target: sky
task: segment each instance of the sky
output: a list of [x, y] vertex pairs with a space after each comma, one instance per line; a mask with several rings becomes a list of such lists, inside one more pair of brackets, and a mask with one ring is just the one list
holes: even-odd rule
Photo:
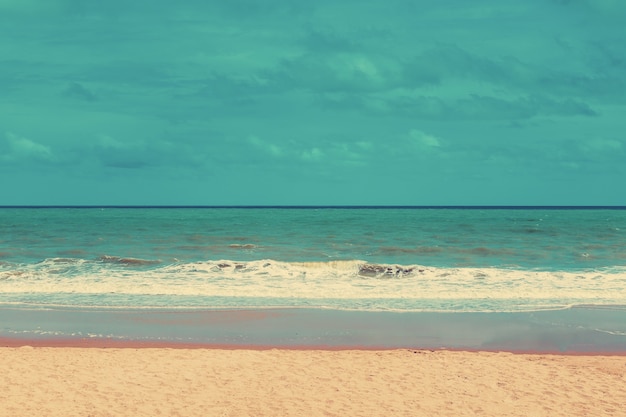
[[0, 0], [0, 205], [626, 205], [626, 2], [619, 0], [235, 0], [221, 1], [199, 0]]

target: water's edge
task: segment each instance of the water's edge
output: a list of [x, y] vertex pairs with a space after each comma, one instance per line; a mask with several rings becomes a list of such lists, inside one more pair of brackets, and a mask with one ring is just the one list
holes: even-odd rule
[[525, 352], [548, 351], [568, 353], [626, 353], [626, 309], [597, 306], [579, 306], [562, 310], [512, 313], [450, 313], [374, 312], [297, 308], [271, 309], [171, 310], [167, 309], [131, 310], [28, 309], [0, 307], [0, 338], [26, 340], [108, 340], [114, 342], [157, 343], [275, 347], [368, 348], [462, 349]]

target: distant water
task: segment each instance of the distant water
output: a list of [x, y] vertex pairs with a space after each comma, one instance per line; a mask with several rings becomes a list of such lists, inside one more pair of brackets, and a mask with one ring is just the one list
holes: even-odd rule
[[73, 308], [114, 307], [218, 308], [223, 307], [315, 307], [377, 311], [532, 311], [587, 304], [623, 307], [626, 303], [626, 209], [369, 208], [0, 208], [0, 305], [37, 307], [60, 306]]

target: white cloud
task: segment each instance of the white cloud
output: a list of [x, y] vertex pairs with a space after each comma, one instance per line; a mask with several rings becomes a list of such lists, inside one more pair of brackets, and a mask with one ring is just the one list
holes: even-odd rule
[[105, 134], [98, 135], [98, 143], [99, 147], [105, 148], [122, 149], [130, 148], [129, 144], [118, 140], [110, 136]]
[[422, 149], [437, 148], [441, 146], [441, 143], [439, 139], [433, 135], [427, 134], [419, 130], [413, 129], [408, 134], [410, 142], [416, 146]]
[[10, 132], [6, 132], [5, 137], [9, 146], [9, 152], [5, 155], [3, 159], [13, 160], [28, 159], [33, 159], [43, 161], [51, 161], [55, 159], [50, 147], [46, 146], [24, 137], [22, 137]]
[[277, 83], [285, 82], [290, 83], [290, 87], [306, 88], [319, 93], [368, 92], [384, 90], [399, 81], [401, 69], [397, 60], [388, 58], [382, 54], [342, 53], [329, 52], [325, 53], [306, 53], [294, 59], [285, 61], [281, 69], [273, 74]]
[[283, 156], [284, 152], [282, 148], [276, 145], [262, 140], [256, 136], [253, 135], [248, 138], [249, 143], [260, 149], [265, 152], [275, 157], [279, 157]]
[[359, 141], [354, 144], [357, 146], [357, 147], [365, 151], [369, 151], [373, 149], [374, 147], [373, 143], [370, 141]]
[[304, 160], [310, 161], [314, 161], [321, 160], [325, 155], [319, 148], [315, 147], [311, 149], [303, 151], [301, 154], [301, 158]]

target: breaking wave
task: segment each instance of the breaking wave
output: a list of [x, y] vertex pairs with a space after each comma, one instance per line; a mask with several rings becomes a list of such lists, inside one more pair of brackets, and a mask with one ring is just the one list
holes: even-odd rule
[[227, 306], [231, 307], [308, 306], [372, 310], [439, 311], [512, 311], [562, 308], [573, 305], [623, 305], [626, 298], [626, 268], [620, 267], [581, 271], [549, 271], [508, 268], [444, 268], [415, 265], [372, 263], [361, 260], [345, 260], [322, 262], [285, 262], [268, 259], [251, 261], [213, 260], [186, 263], [112, 256], [103, 256], [95, 259], [53, 258], [32, 264], [0, 263], [0, 292], [5, 303], [53, 303], [63, 305], [110, 305], [131, 307], [152, 305], [175, 308], [188, 306], [199, 307]]

